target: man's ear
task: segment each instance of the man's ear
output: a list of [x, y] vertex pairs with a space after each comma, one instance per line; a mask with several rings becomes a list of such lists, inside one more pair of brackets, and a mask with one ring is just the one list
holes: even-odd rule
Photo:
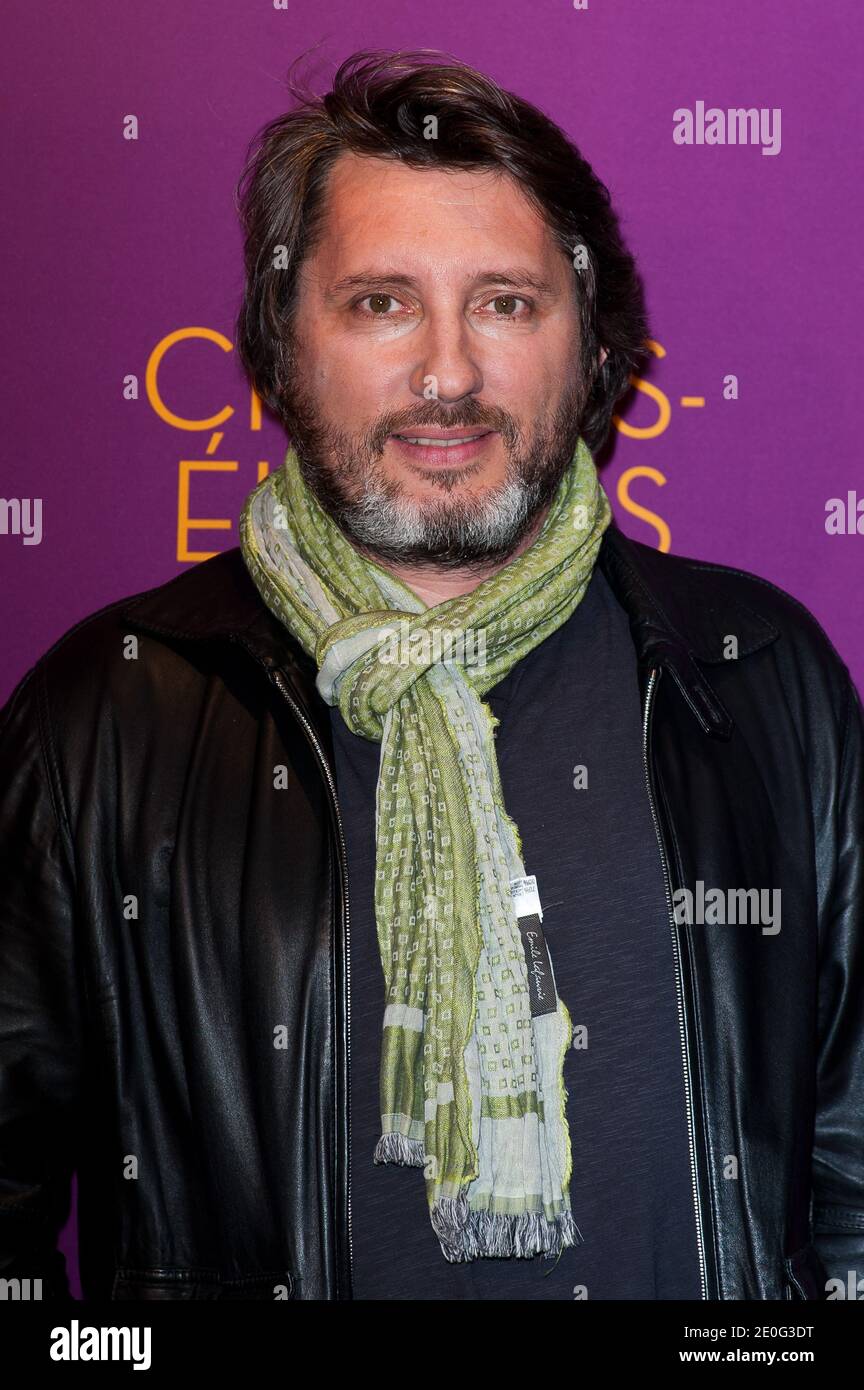
[[601, 369], [608, 355], [606, 349], [601, 347], [599, 356], [598, 365], [598, 371]]

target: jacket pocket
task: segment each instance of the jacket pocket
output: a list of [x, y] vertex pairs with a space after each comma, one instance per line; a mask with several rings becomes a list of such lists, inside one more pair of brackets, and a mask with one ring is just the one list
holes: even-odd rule
[[258, 1273], [225, 1280], [216, 1269], [155, 1268], [143, 1270], [120, 1269], [116, 1270], [111, 1296], [113, 1301], [210, 1300], [214, 1299], [276, 1301], [294, 1298], [295, 1278], [289, 1271], [281, 1270], [268, 1273]]
[[811, 1242], [791, 1255], [783, 1258], [787, 1299], [814, 1301], [826, 1299], [828, 1274], [816, 1249]]

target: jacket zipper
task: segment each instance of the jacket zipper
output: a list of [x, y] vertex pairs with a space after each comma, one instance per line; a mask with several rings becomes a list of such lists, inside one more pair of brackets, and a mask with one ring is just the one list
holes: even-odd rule
[[348, 1138], [346, 1157], [346, 1187], [349, 1282], [349, 1298], [353, 1287], [353, 1242], [351, 1200], [351, 1146], [350, 1142], [351, 1082], [350, 1050], [351, 1044], [351, 985], [350, 962], [350, 912], [347, 876], [347, 851], [335, 783], [324, 750], [312, 725], [290, 692], [281, 670], [273, 669], [272, 678], [306, 732], [309, 741], [316, 753], [328, 787], [337, 825], [346, 955], [346, 1083], [347, 1102], [346, 1131]]
[[660, 668], [655, 667], [651, 669], [646, 692], [643, 722], [643, 757], [648, 798], [660, 853], [674, 951], [676, 996], [684, 1072], [687, 1124], [693, 1198], [696, 1217], [697, 1247], [702, 1295], [703, 1300], [708, 1298], [701, 1204], [696, 1163], [692, 1102], [692, 1081], [687, 1041], [685, 1016], [683, 1004], [683, 987], [679, 944], [675, 926], [667, 859], [657, 812], [655, 807], [648, 751], [649, 730], [654, 691]]

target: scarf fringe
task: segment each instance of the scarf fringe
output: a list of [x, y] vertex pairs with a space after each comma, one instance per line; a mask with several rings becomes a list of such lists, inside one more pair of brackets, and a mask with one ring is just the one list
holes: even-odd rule
[[[543, 1213], [533, 1212], [511, 1214], [472, 1210], [464, 1191], [454, 1198], [439, 1198], [430, 1212], [432, 1225], [447, 1260], [452, 1263], [466, 1262], [479, 1258], [529, 1258], [537, 1256], [558, 1256], [563, 1249], [582, 1243], [584, 1239], [569, 1210], [550, 1221]], [[426, 1163], [423, 1143], [398, 1133], [387, 1133], [378, 1140], [372, 1160], [377, 1164], [392, 1163], [404, 1166], [423, 1167]]]
[[373, 1163], [378, 1164], [395, 1164], [414, 1167], [424, 1167], [426, 1162], [425, 1148], [422, 1141], [410, 1139], [398, 1132], [389, 1132], [379, 1138], [373, 1156]]
[[493, 1213], [469, 1209], [467, 1196], [464, 1192], [455, 1198], [440, 1198], [432, 1209], [431, 1221], [445, 1256], [450, 1263], [467, 1262], [481, 1257], [500, 1258], [531, 1258], [539, 1255], [551, 1257], [559, 1255], [563, 1249], [581, 1243], [583, 1239], [570, 1211], [565, 1211], [551, 1222], [543, 1213], [531, 1212], [517, 1214]]

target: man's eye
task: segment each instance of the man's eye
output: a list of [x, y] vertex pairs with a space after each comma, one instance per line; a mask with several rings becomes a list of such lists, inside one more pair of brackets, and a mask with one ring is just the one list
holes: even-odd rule
[[358, 308], [368, 302], [371, 307], [366, 312], [380, 317], [387, 316], [387, 310], [390, 305], [398, 303], [395, 297], [385, 292], [376, 292], [366, 296], [361, 300], [356, 303]]
[[504, 318], [514, 318], [525, 317], [526, 313], [518, 313], [515, 306], [523, 304], [530, 313], [530, 303], [522, 297], [512, 294], [499, 294], [489, 302], [494, 308], [493, 316]]

